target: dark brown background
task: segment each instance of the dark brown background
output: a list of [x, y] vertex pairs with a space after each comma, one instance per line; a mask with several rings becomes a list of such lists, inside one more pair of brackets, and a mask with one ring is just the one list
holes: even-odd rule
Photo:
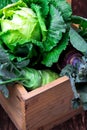
[[72, 0], [73, 13], [87, 18], [87, 0]]
[[[82, 114], [76, 116], [69, 120], [59, 125], [52, 129], [53, 130], [87, 130], [87, 112], [85, 112], [81, 113]], [[0, 130], [17, 130], [13, 123], [11, 121], [8, 116], [5, 112], [1, 106], [0, 107]], [[72, 3], [73, 13], [87, 18], [87, 13], [86, 8], [87, 4], [87, 0], [73, 0]]]

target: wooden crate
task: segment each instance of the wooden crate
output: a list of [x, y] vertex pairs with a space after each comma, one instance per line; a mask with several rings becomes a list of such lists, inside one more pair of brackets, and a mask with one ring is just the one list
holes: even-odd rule
[[20, 85], [10, 86], [9, 85], [10, 96], [8, 99], [4, 98], [4, 97], [1, 93], [0, 96], [0, 102], [5, 111], [6, 111], [11, 119], [14, 123], [18, 130], [49, 130], [54, 126], [59, 124], [66, 120], [67, 120], [76, 114], [77, 114], [83, 111], [82, 108], [76, 109], [78, 110], [73, 110], [72, 106], [71, 105], [71, 101], [73, 97], [73, 93], [71, 89], [69, 79], [65, 76], [66, 77], [62, 77], [46, 85], [34, 90], [30, 92], [27, 92], [24, 87]]
[[[14, 86], [10, 86], [8, 87], [10, 94], [10, 96], [7, 100], [0, 92], [0, 103], [11, 119], [17, 128], [19, 130], [49, 130], [55, 126], [67, 120], [73, 116], [82, 112], [84, 110], [80, 107], [79, 109], [75, 110], [73, 109], [71, 105], [71, 101], [73, 97], [73, 93], [70, 84], [69, 79], [65, 76], [64, 76], [46, 85], [36, 89], [30, 92], [26, 92], [28, 91], [22, 86], [18, 84]], [[70, 3], [71, 3], [71, 0], [66, 0]]]

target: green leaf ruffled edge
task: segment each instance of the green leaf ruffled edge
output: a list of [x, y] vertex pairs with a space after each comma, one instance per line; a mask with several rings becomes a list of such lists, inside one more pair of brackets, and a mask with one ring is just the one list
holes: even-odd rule
[[56, 7], [60, 10], [65, 21], [71, 20], [72, 10], [71, 5], [65, 0], [50, 0], [55, 6]]
[[65, 33], [66, 31], [66, 25], [64, 21], [60, 11], [59, 12], [58, 8], [54, 7], [54, 5], [50, 5], [50, 12], [49, 13], [50, 17], [49, 20], [50, 18], [49, 26], [47, 34], [47, 37], [43, 44], [45, 49], [45, 51], [50, 51], [50, 50], [54, 48], [52, 47], [55, 47], [62, 38], [62, 33]]
[[41, 7], [41, 10], [43, 17], [46, 17], [49, 11], [49, 0], [23, 0], [30, 8], [32, 3]]
[[63, 50], [65, 50], [69, 42], [69, 34], [67, 33], [66, 32], [63, 36], [63, 38], [58, 45], [51, 50], [51, 51], [44, 53], [43, 58], [42, 64], [46, 65], [47, 67], [51, 67], [53, 64], [54, 63], [58, 62], [59, 57]]

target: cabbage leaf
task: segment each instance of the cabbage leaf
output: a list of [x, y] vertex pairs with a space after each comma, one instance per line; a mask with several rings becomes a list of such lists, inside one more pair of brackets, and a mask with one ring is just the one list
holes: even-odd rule
[[19, 0], [0, 0], [0, 9], [1, 9], [9, 4], [17, 2]]

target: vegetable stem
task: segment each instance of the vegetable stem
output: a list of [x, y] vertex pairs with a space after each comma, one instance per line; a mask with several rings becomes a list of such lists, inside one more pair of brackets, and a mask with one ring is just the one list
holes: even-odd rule
[[5, 81], [0, 82], [0, 86], [1, 85], [13, 82], [23, 80], [25, 78], [12, 78], [14, 79], [10, 79]]

